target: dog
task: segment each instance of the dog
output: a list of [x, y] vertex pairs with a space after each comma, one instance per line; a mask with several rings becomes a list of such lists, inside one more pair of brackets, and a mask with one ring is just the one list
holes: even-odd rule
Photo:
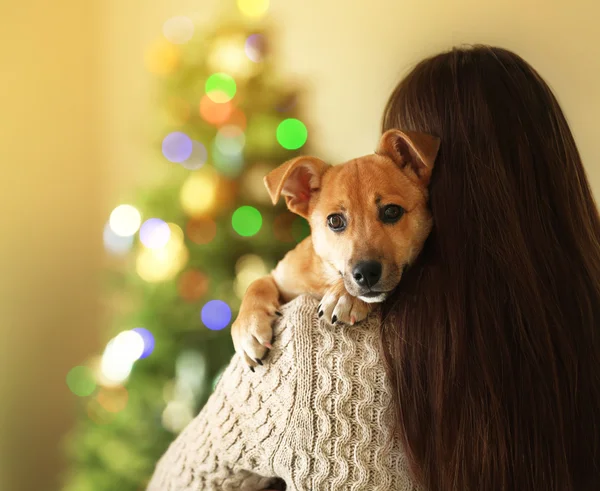
[[318, 315], [332, 325], [352, 325], [366, 318], [373, 306], [385, 300], [399, 283], [405, 268], [413, 262], [421, 250], [432, 228], [432, 220], [428, 205], [428, 188], [439, 146], [439, 139], [427, 134], [396, 130], [383, 133], [376, 152], [332, 167], [316, 157], [298, 157], [283, 164], [265, 176], [264, 183], [274, 205], [283, 194], [289, 211], [308, 219], [312, 233], [285, 256], [269, 275], [254, 281], [245, 292], [237, 318], [232, 325], [232, 334], [235, 350], [254, 372], [256, 365], [262, 365], [272, 341], [272, 322], [280, 315], [279, 306], [302, 294], [310, 294], [319, 299]]

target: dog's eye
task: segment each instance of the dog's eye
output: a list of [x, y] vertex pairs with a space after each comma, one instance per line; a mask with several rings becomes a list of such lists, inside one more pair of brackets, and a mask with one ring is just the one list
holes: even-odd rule
[[346, 227], [346, 223], [345, 219], [343, 215], [337, 214], [332, 214], [327, 217], [327, 224], [330, 229], [336, 232], [342, 232]]
[[395, 223], [401, 218], [404, 213], [404, 209], [397, 205], [388, 205], [381, 210], [380, 215], [381, 220], [385, 223]]

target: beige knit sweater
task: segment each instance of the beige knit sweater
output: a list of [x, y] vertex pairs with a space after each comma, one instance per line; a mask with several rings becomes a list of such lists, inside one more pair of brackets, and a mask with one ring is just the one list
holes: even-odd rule
[[416, 490], [409, 478], [405, 458], [399, 444], [390, 434], [389, 393], [379, 351], [379, 317], [375, 312], [364, 322], [353, 327], [331, 327], [318, 320], [315, 300], [304, 295], [283, 307], [284, 315], [276, 326], [273, 348], [264, 365], [253, 372], [235, 355], [205, 407], [173, 443], [158, 464], [147, 491], [263, 490], [273, 484], [276, 476], [284, 480], [288, 491], [362, 490], [367, 491]]

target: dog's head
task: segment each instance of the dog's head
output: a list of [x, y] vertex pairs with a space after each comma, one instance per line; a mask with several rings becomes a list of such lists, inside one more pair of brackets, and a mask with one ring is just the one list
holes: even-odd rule
[[428, 209], [428, 186], [439, 145], [438, 139], [428, 135], [391, 130], [383, 134], [376, 153], [335, 166], [331, 166], [314, 157], [298, 157], [280, 166], [265, 177], [265, 184], [274, 204], [283, 195], [290, 210], [308, 219], [311, 226], [313, 243], [316, 252], [329, 267], [333, 274], [342, 276], [347, 292], [367, 302], [382, 302], [398, 284], [404, 270], [418, 255], [432, 227], [431, 215]]

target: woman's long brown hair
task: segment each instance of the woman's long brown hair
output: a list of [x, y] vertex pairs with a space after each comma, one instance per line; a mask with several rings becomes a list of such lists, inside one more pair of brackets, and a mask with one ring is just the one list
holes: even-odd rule
[[382, 344], [393, 393], [397, 424], [416, 479], [428, 491], [476, 491], [499, 490], [572, 491], [600, 489], [600, 220], [576, 144], [556, 97], [535, 70], [517, 55], [502, 49], [480, 46], [442, 53], [417, 65], [393, 92], [385, 111], [382, 129], [398, 128], [429, 133], [442, 138], [430, 188], [430, 204], [435, 226], [417, 262], [405, 275], [394, 297], [385, 304]]

